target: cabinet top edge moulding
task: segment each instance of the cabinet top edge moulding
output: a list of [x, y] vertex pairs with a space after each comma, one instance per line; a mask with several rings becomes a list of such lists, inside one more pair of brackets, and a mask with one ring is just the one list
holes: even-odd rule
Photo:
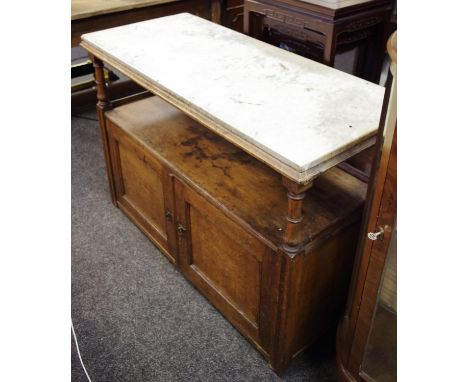
[[161, 97], [207, 127], [293, 181], [303, 184], [374, 143], [379, 121], [384, 92], [384, 88], [356, 77], [296, 55], [187, 13], [174, 15], [82, 35], [81, 45], [93, 55], [111, 65], [142, 86]]
[[88, 0], [71, 0], [71, 20], [77, 20], [101, 15], [118, 12], [122, 12], [130, 9], [141, 8], [173, 2], [182, 0], [108, 0], [104, 1]]
[[375, 2], [375, 0], [300, 0], [303, 1], [303, 2], [321, 6], [328, 9], [337, 10], [344, 8], [363, 4]]

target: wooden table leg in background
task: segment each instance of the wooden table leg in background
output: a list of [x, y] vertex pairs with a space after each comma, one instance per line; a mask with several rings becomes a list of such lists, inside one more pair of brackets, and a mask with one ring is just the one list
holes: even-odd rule
[[333, 26], [332, 26], [327, 34], [325, 48], [324, 46], [323, 59], [323, 63], [332, 67], [334, 66], [335, 56], [336, 56], [337, 40], [337, 34]]
[[217, 23], [217, 24], [221, 24], [221, 0], [211, 0], [211, 21]]

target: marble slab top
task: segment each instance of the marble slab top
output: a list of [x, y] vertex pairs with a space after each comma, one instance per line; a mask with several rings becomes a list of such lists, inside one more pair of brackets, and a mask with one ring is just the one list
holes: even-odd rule
[[90, 17], [133, 9], [145, 7], [172, 2], [181, 1], [179, 0], [71, 0], [71, 20], [77, 20]]
[[82, 35], [82, 46], [96, 56], [122, 72], [141, 85], [169, 102], [203, 124], [288, 177], [302, 183], [373, 144], [378, 126], [385, 88], [275, 47], [187, 13], [177, 15], [160, 18]]
[[299, 0], [304, 2], [321, 6], [331, 9], [336, 10], [356, 5], [371, 2], [376, 0]]

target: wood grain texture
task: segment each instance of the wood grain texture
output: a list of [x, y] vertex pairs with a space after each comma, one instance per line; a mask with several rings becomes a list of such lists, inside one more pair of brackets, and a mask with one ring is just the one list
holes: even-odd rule
[[186, 201], [190, 206], [190, 223], [192, 239], [192, 245], [190, 266], [197, 268], [199, 272], [203, 272], [204, 276], [214, 283], [221, 292], [238, 306], [244, 308], [244, 314], [254, 325], [258, 325], [258, 308], [260, 289], [260, 265], [263, 253], [267, 250], [266, 246], [253, 236], [241, 229], [217, 211], [207, 211], [210, 207], [206, 206], [204, 199], [198, 199], [199, 203]]
[[147, 164], [144, 158], [138, 157], [133, 148], [120, 145], [119, 149], [123, 183], [123, 191], [125, 196], [137, 208], [146, 208], [147, 218], [157, 226], [162, 227], [165, 225], [165, 215], [163, 184], [159, 170]]
[[386, 258], [385, 270], [382, 278], [383, 280], [379, 294], [380, 302], [386, 309], [392, 312], [397, 312], [397, 236], [396, 221], [393, 228], [392, 235], [388, 250], [388, 254]]
[[180, 192], [176, 199], [177, 219], [187, 230], [184, 234], [179, 236], [179, 245], [182, 270], [188, 277], [227, 318], [236, 324], [244, 334], [258, 344], [257, 347], [263, 348], [259, 342], [259, 323], [258, 316], [259, 312], [261, 265], [263, 255], [268, 248], [251, 234], [247, 233], [238, 225], [231, 221], [218, 209], [188, 187], [184, 187], [182, 183], [177, 182]]
[[323, 333], [327, 328], [332, 327], [331, 322], [336, 322], [346, 298], [346, 292], [353, 260], [356, 246], [359, 224], [353, 224], [345, 229], [341, 234], [340, 240], [336, 240], [332, 237], [324, 242], [321, 246], [305, 252], [301, 262], [296, 264], [297, 270], [301, 275], [296, 278], [300, 281], [294, 294], [295, 302], [295, 312], [290, 315], [296, 318], [295, 322], [296, 332], [302, 335], [294, 337], [294, 352], [298, 352]]

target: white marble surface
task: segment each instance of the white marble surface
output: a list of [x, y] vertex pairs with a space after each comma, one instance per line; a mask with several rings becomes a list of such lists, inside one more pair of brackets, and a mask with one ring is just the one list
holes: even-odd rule
[[305, 2], [322, 6], [327, 8], [336, 10], [356, 5], [371, 2], [375, 0], [300, 0], [304, 2]]
[[164, 90], [238, 137], [254, 145], [293, 169], [303, 172], [350, 150], [374, 135], [378, 127], [384, 88], [261, 42], [187, 13], [184, 13], [83, 35], [84, 46], [99, 53], [104, 60], [108, 57], [142, 76], [146, 82]]

